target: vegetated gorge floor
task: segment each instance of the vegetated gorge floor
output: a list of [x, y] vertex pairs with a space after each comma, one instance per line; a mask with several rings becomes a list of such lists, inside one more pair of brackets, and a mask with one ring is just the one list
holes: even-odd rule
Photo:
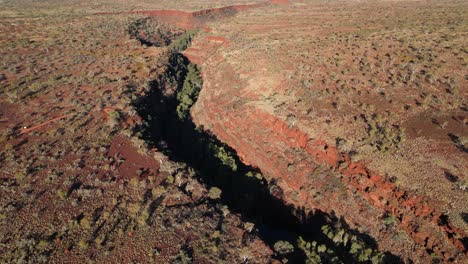
[[463, 1], [232, 1], [100, 1], [50, 2], [6, 1], [0, 17], [1, 46], [0, 91], [0, 184], [0, 262], [76, 262], [237, 263], [358, 263], [465, 263], [467, 256], [467, 133], [466, 18], [467, 4]]

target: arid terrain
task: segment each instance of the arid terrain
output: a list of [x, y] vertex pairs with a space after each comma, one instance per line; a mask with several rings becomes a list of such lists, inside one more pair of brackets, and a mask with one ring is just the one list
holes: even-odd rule
[[468, 74], [467, 70], [468, 2], [455, 0], [419, 1], [231, 0], [60, 1], [6, 0], [0, 2], [0, 263], [82, 263], [86, 262], [137, 263], [467, 263], [468, 255]]

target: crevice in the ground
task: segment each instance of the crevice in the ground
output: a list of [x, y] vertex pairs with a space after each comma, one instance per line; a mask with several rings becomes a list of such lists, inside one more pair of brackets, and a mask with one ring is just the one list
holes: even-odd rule
[[[295, 263], [303, 263], [317, 256], [321, 263], [341, 262], [348, 263], [370, 262], [373, 255], [379, 262], [396, 263], [403, 262], [399, 258], [389, 253], [377, 254], [377, 243], [373, 238], [356, 230], [351, 230], [344, 219], [316, 210], [312, 213], [304, 208], [295, 208], [284, 203], [281, 190], [273, 181], [267, 182], [261, 175], [260, 171], [242, 163], [234, 150], [219, 140], [214, 135], [193, 123], [190, 116], [190, 108], [195, 102], [202, 85], [202, 81], [196, 66], [190, 63], [188, 58], [173, 49], [167, 56], [168, 62], [166, 71], [150, 82], [150, 91], [143, 97], [138, 98], [134, 103], [144, 121], [142, 126], [135, 128], [150, 147], [154, 147], [166, 154], [171, 160], [185, 163], [196, 170], [200, 181], [210, 187], [217, 187], [222, 190], [222, 202], [227, 205], [231, 211], [240, 214], [244, 220], [255, 224], [259, 236], [272, 248], [277, 241], [282, 240], [288, 241], [296, 247], [295, 251], [284, 256]], [[368, 258], [363, 257], [359, 250], [353, 249], [358, 244], [369, 252]], [[345, 234], [355, 237], [355, 241], [344, 241]], [[313, 240], [318, 245], [325, 245], [327, 250], [314, 248]], [[332, 231], [322, 229], [329, 225]], [[311, 243], [298, 243], [303, 240]], [[302, 247], [302, 251], [296, 248]]]

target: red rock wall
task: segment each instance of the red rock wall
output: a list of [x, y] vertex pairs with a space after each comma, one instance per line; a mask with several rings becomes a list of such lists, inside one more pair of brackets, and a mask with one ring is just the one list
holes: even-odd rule
[[[240, 88], [248, 84], [240, 82], [236, 73], [216, 50], [230, 42], [225, 38], [211, 36], [202, 38], [194, 42], [191, 48], [187, 50], [186, 56], [195, 63], [202, 65], [202, 72], [204, 80], [204, 87], [192, 112], [195, 123], [212, 131], [216, 136], [236, 150], [243, 161], [259, 168], [267, 176], [278, 180], [286, 196], [285, 200], [299, 208], [304, 207], [309, 210], [317, 209], [344, 217], [352, 227], [362, 227], [377, 240], [382, 248], [424, 263], [430, 260], [428, 252], [433, 252], [446, 262], [466, 257], [466, 251], [461, 239], [467, 236], [444, 220], [445, 216], [435, 207], [433, 202], [425, 197], [416, 196], [396, 186], [385, 177], [367, 169], [364, 162], [352, 162], [348, 153], [340, 153], [336, 147], [328, 144], [323, 140], [313, 138], [296, 127], [290, 126], [279, 118], [250, 104], [239, 103], [243, 98], [248, 101]], [[383, 218], [388, 215], [396, 219], [397, 230], [382, 230]], [[409, 243], [395, 240], [398, 230], [405, 232], [410, 239]], [[315, 194], [320, 192], [320, 199]]]
[[204, 23], [210, 20], [217, 19], [233, 15], [238, 12], [241, 11], [266, 5], [267, 2], [261, 4], [257, 4], [235, 5], [218, 8], [206, 9], [198, 11], [190, 12], [181, 11], [175, 10], [161, 10], [139, 11], [134, 11], [129, 13], [139, 14], [156, 17], [161, 20], [165, 22], [170, 23], [182, 28], [187, 29], [191, 29], [199, 27], [203, 27]]

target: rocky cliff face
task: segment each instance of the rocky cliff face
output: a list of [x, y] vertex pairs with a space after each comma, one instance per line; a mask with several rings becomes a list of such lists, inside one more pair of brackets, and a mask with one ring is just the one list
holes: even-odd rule
[[[408, 47], [395, 48], [391, 40], [382, 42], [384, 47], [374, 47], [374, 40], [405, 35], [397, 29], [387, 31], [386, 23], [397, 23], [393, 20], [383, 21], [377, 26], [365, 17], [382, 6], [370, 4], [366, 6], [351, 4], [347, 7], [356, 11], [350, 21], [339, 17], [349, 15], [346, 9], [337, 5], [297, 4], [281, 9], [275, 5], [248, 12], [223, 22], [208, 24], [213, 30], [203, 33], [185, 53], [188, 58], [202, 67], [204, 86], [192, 111], [193, 122], [212, 132], [220, 139], [236, 150], [243, 161], [260, 169], [270, 181], [274, 180], [282, 189], [285, 202], [310, 211], [319, 210], [344, 218], [351, 227], [359, 229], [376, 239], [380, 248], [416, 262], [427, 263], [433, 257], [447, 262], [466, 258], [466, 222], [457, 221], [468, 194], [447, 182], [440, 183], [439, 172], [445, 168], [456, 170], [459, 184], [463, 184], [466, 153], [458, 151], [455, 146], [447, 151], [436, 150], [432, 153], [436, 158], [431, 162], [422, 162], [417, 157], [424, 157], [424, 149], [418, 149], [408, 139], [425, 143], [430, 139], [413, 136], [404, 132], [405, 121], [422, 113], [431, 113], [435, 108], [447, 115], [456, 115], [464, 103], [442, 93], [443, 77], [434, 77], [432, 92], [428, 92], [424, 72], [416, 70], [407, 77], [401, 77], [407, 69], [401, 69], [402, 62], [391, 64], [405, 56], [418, 56], [418, 54], [398, 54]], [[403, 93], [410, 101], [421, 93], [438, 98], [439, 103], [419, 108], [402, 99]], [[429, 188], [437, 193], [410, 184], [423, 180], [428, 167], [434, 182]], [[424, 19], [415, 11], [417, 7], [428, 11], [427, 6], [409, 5], [405, 14], [415, 20]], [[466, 81], [459, 77], [458, 64], [454, 64], [455, 81], [462, 89], [461, 94], [466, 94]], [[459, 134], [466, 127], [465, 123], [448, 121], [450, 129]], [[453, 213], [448, 217], [444, 196], [462, 196], [451, 200]], [[430, 143], [440, 146], [450, 143], [445, 139]], [[401, 170], [410, 165], [411, 177]], [[404, 84], [419, 91], [399, 89]], [[447, 70], [443, 67], [434, 71], [442, 74]], [[387, 61], [378, 56], [397, 57]], [[439, 56], [447, 58], [451, 56], [440, 51]], [[449, 161], [446, 157], [447, 152], [454, 156]], [[452, 45], [459, 43], [455, 35]], [[375, 82], [379, 88], [368, 87]], [[443, 35], [444, 27], [436, 31]], [[421, 43], [405, 44], [414, 47]], [[396, 167], [381, 166], [389, 163]], [[434, 129], [432, 135], [440, 133]]]
[[132, 13], [145, 15], [155, 17], [165, 22], [170, 23], [182, 28], [188, 29], [199, 28], [204, 26], [207, 22], [215, 20], [220, 18], [224, 18], [232, 16], [241, 11], [259, 7], [267, 5], [269, 3], [266, 2], [262, 3], [242, 4], [215, 8], [207, 9], [190, 12], [186, 11], [174, 10], [162, 10], [140, 11], [136, 11]]

